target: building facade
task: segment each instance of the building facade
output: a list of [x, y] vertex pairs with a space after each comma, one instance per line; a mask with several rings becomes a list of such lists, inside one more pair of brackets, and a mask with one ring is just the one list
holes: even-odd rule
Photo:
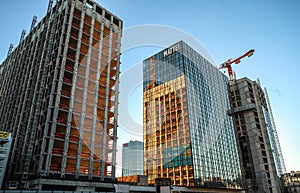
[[300, 171], [291, 171], [290, 173], [286, 173], [282, 175], [282, 179], [284, 183], [285, 189], [284, 193], [296, 193], [300, 192]]
[[118, 102], [121, 36], [122, 32], [122, 20], [91, 0], [60, 0], [53, 6], [49, 6], [47, 14], [37, 25], [32, 27], [30, 32], [10, 54], [0, 66], [0, 130], [11, 132], [13, 140], [6, 175], [4, 182], [6, 187], [19, 188], [56, 188], [67, 189], [68, 182], [55, 184], [59, 180], [73, 180], [111, 181], [115, 178]]
[[227, 110], [230, 106], [228, 94], [228, 78], [198, 53], [190, 47], [185, 42], [181, 41], [143, 61], [143, 75], [144, 141], [144, 174], [148, 176], [148, 180], [149, 184], [154, 184], [156, 178], [170, 178], [173, 185], [232, 189], [238, 189], [242, 187], [240, 166], [232, 119], [227, 114]]
[[129, 176], [138, 175], [142, 175], [144, 174], [143, 165], [143, 142], [137, 141], [130, 141], [130, 142], [123, 144], [122, 155], [122, 176]]
[[11, 134], [7, 132], [0, 131], [0, 189], [2, 186], [2, 184], [5, 173], [8, 160], [10, 150], [11, 146], [11, 140], [12, 142]]
[[[229, 86], [231, 102], [231, 108], [228, 112], [233, 118], [236, 130], [238, 145], [239, 143], [239, 149], [243, 174], [245, 180], [246, 190], [249, 192], [256, 192], [277, 193], [281, 191], [279, 176], [276, 169], [275, 159], [274, 155], [279, 156], [274, 146], [271, 146], [271, 138], [272, 126], [270, 122], [270, 113], [264, 91], [256, 81], [252, 81], [247, 78], [240, 79], [231, 81]], [[281, 163], [281, 167], [277, 168], [284, 168], [284, 163]]]

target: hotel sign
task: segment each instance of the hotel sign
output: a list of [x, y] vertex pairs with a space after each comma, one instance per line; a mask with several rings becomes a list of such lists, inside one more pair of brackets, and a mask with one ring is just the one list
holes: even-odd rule
[[3, 139], [8, 139], [10, 135], [10, 134], [11, 133], [7, 132], [0, 131], [0, 138]]
[[163, 57], [167, 57], [169, 55], [174, 53], [175, 52], [179, 51], [180, 49], [180, 44], [179, 43], [167, 49], [163, 52]]

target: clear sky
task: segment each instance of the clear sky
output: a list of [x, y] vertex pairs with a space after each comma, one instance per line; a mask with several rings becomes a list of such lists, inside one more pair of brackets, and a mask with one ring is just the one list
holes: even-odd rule
[[[124, 21], [124, 29], [128, 31], [135, 26], [139, 30], [144, 30], [141, 26], [147, 24], [153, 24], [155, 30], [162, 25], [173, 30], [163, 32], [166, 38], [166, 33], [175, 40], [174, 33], [180, 31], [199, 41], [207, 50], [217, 65], [231, 58], [237, 57], [252, 48], [256, 50], [252, 58], [245, 58], [240, 64], [232, 66], [238, 78], [247, 77], [253, 80], [259, 78], [263, 87], [267, 87], [287, 170], [300, 170], [300, 127], [298, 121], [300, 117], [300, 88], [298, 84], [300, 75], [300, 1], [296, 0], [283, 1], [275, 0], [266, 0], [262, 1], [256, 0], [249, 1], [231, 0], [196, 0], [182, 1], [166, 0], [162, 1], [158, 0], [147, 1], [137, 0], [124, 1], [110, 0], [95, 0], [101, 5], [112, 12]], [[160, 43], [137, 45], [133, 43], [133, 47], [125, 47], [135, 40], [124, 33], [124, 38], [128, 40], [123, 43], [122, 65], [121, 69], [125, 77], [121, 81], [121, 93], [120, 120], [119, 145], [133, 139], [143, 140], [141, 135], [142, 113], [141, 82], [136, 81], [133, 87], [130, 87], [127, 78], [133, 78], [129, 75], [135, 74], [137, 79], [142, 80], [140, 65], [142, 60], [163, 49], [165, 42]], [[4, 61], [10, 43], [18, 44], [22, 29], [29, 30], [33, 15], [38, 15], [38, 22], [46, 13], [48, 0], [12, 0], [0, 2], [0, 21], [1, 25], [0, 38], [0, 60]], [[147, 43], [147, 33], [142, 39]], [[129, 114], [123, 114], [125, 108]], [[134, 121], [126, 121], [128, 117]], [[178, 41], [182, 37], [178, 36]]]

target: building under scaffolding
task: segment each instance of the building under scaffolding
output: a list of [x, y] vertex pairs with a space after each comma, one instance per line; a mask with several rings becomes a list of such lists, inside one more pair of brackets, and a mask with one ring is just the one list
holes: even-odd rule
[[231, 108], [228, 112], [233, 118], [236, 130], [237, 139], [238, 143], [243, 174], [245, 181], [246, 189], [248, 193], [256, 192], [277, 193], [281, 192], [280, 181], [280, 175], [285, 170], [282, 155], [280, 149], [279, 142], [275, 127], [274, 120], [271, 122], [272, 113], [270, 108], [270, 104], [267, 95], [260, 86], [259, 82], [249, 80], [248, 78], [243, 78], [241, 79], [230, 81], [229, 89], [231, 101]]
[[[59, 180], [94, 181], [102, 182], [114, 180], [115, 176], [117, 129], [117, 123], [120, 58], [120, 49], [122, 29], [122, 21], [117, 17], [91, 0], [60, 0], [56, 2], [50, 1], [47, 15], [36, 25], [34, 19], [31, 30], [25, 38], [24, 30], [19, 44], [14, 50], [10, 49], [7, 57], [0, 67], [0, 130], [12, 133], [12, 144], [4, 184], [6, 188], [13, 188], [22, 189], [27, 188], [50, 189], [68, 188], [68, 183], [54, 183], [51, 179]], [[81, 185], [77, 183], [70, 190], [76, 190]], [[89, 190], [93, 190], [96, 188], [91, 186]]]

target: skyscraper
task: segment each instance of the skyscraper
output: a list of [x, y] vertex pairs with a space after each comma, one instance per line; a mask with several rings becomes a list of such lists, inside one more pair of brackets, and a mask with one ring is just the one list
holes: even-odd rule
[[[47, 15], [35, 26], [33, 25], [31, 31], [9, 55], [0, 66], [0, 130], [12, 132], [12, 146], [5, 179], [4, 180], [6, 187], [43, 189], [48, 188], [58, 188], [74, 190], [83, 185], [72, 183], [73, 180], [80, 181], [87, 180], [101, 182], [114, 180], [115, 174], [117, 133], [117, 122], [120, 57], [120, 45], [122, 30], [122, 20], [91, 0], [59, 0], [54, 7], [50, 3]], [[59, 180], [64, 180], [63, 186]], [[93, 190], [98, 187], [89, 187]]]
[[144, 174], [143, 167], [143, 142], [137, 141], [131, 141], [127, 143], [125, 143], [123, 144], [122, 155], [122, 176], [142, 175]]
[[[284, 165], [280, 149], [280, 147], [278, 147], [279, 141], [275, 139], [274, 132], [274, 123], [272, 124], [270, 119], [270, 109], [268, 106], [264, 91], [256, 81], [252, 81], [247, 78], [240, 79], [231, 81], [229, 88], [230, 90], [231, 106], [229, 113], [233, 118], [236, 130], [240, 153], [243, 176], [245, 179], [245, 186], [248, 192], [257, 192], [276, 193], [281, 192], [279, 177], [284, 170]], [[279, 172], [277, 175], [277, 169]]]
[[227, 116], [227, 111], [230, 106], [228, 94], [228, 78], [198, 53], [190, 47], [185, 42], [181, 41], [143, 61], [143, 81], [144, 133], [144, 167], [145, 173], [148, 177], [149, 184], [153, 184], [156, 178], [170, 178], [173, 185], [233, 189], [237, 189], [241, 188], [241, 173], [235, 136], [233, 123], [231, 117]]

